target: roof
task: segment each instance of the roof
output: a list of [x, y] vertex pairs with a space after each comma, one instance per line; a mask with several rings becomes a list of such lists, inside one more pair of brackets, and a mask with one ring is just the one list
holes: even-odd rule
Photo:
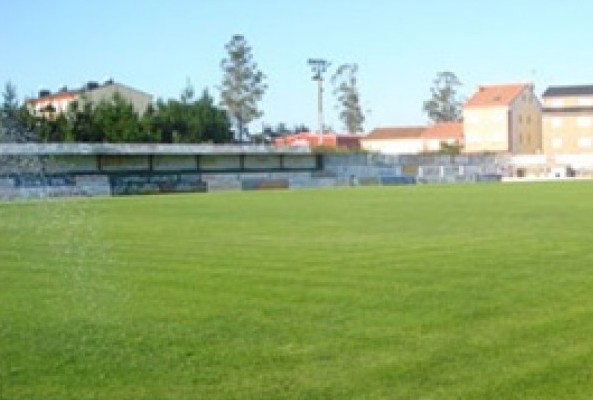
[[422, 138], [435, 139], [463, 139], [463, 123], [457, 122], [444, 122], [442, 123], [437, 123], [429, 127], [421, 133]]
[[101, 84], [94, 82], [89, 82], [79, 89], [67, 90], [62, 90], [58, 92], [48, 94], [40, 97], [28, 99], [25, 103], [34, 104], [38, 102], [43, 102], [60, 100], [66, 98], [71, 98], [81, 94], [92, 92], [107, 87], [113, 86], [130, 90], [152, 97], [150, 94], [130, 87], [117, 82], [111, 79], [110, 79]]
[[344, 147], [350, 149], [359, 149], [360, 147], [360, 140], [365, 137], [361, 135], [354, 135], [348, 134], [350, 135], [336, 135], [336, 145], [339, 147]]
[[407, 139], [420, 138], [422, 134], [426, 129], [426, 127], [420, 126], [412, 126], [410, 127], [390, 127], [376, 128], [368, 135], [362, 140], [377, 140], [400, 139]]
[[510, 84], [508, 85], [479, 86], [478, 90], [464, 105], [465, 108], [495, 106], [505, 106], [510, 105], [513, 100], [518, 96], [527, 88], [531, 85], [527, 84]]
[[307, 132], [301, 132], [299, 133], [293, 134], [277, 137], [274, 140], [274, 144], [277, 146], [317, 146], [321, 145], [328, 146], [332, 147], [336, 145], [336, 135], [332, 134], [325, 133], [321, 135], [315, 133]]
[[589, 95], [593, 96], [593, 85], [576, 85], [574, 86], [555, 86], [547, 88], [541, 97], [555, 97], [576, 96]]
[[277, 148], [265, 145], [251, 145], [227, 144], [223, 145], [205, 144], [134, 144], [112, 143], [1, 143], [0, 148], [0, 155], [121, 155], [221, 155], [254, 154], [258, 155], [279, 154], [309, 153], [309, 148]]
[[26, 100], [26, 104], [33, 104], [41, 102], [54, 101], [65, 99], [71, 99], [78, 95], [79, 91], [71, 90], [73, 91], [63, 91], [36, 98]]

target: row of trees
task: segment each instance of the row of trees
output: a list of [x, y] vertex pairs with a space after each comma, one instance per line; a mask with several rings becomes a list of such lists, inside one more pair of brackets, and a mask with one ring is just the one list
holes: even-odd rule
[[160, 100], [154, 105], [150, 105], [143, 115], [138, 115], [131, 104], [116, 93], [111, 100], [93, 104], [83, 98], [79, 101], [73, 101], [66, 112], [56, 112], [50, 108], [39, 114], [31, 113], [25, 105], [19, 105], [16, 99], [16, 90], [12, 84], [7, 83], [4, 90], [0, 115], [0, 124], [3, 128], [5, 140], [15, 141], [24, 140], [33, 140], [45, 142], [121, 142], [132, 143], [136, 142], [151, 143], [198, 143], [202, 142], [223, 143], [232, 141], [233, 137], [230, 120], [224, 110], [215, 106], [213, 98], [205, 90], [199, 98], [194, 99], [194, 89], [189, 85], [183, 92], [180, 99]]

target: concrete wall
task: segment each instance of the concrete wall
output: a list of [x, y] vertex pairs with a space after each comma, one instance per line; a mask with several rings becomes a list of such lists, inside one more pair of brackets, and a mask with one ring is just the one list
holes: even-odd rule
[[317, 158], [313, 155], [305, 156], [285, 155], [282, 160], [284, 168], [289, 169], [315, 169], [317, 165]]
[[198, 160], [196, 156], [192, 155], [152, 155], [152, 167], [154, 171], [193, 171], [197, 170], [198, 166]]
[[367, 140], [363, 138], [360, 141], [362, 149], [372, 152], [378, 152], [386, 154], [412, 154], [424, 152], [424, 140], [420, 138], [392, 139], [379, 140], [377, 139]]
[[207, 171], [216, 171], [233, 170], [237, 170], [241, 168], [241, 159], [239, 155], [201, 155], [199, 161], [200, 169]]
[[56, 155], [47, 157], [44, 164], [46, 173], [54, 174], [59, 173], [68, 173], [74, 171], [78, 173], [93, 173], [98, 172], [98, 166], [96, 157], [85, 155]]
[[226, 190], [248, 190], [369, 185], [392, 185], [422, 183], [480, 182], [486, 180], [498, 179], [503, 175], [515, 177], [520, 169], [527, 175], [545, 174], [554, 164], [575, 169], [580, 176], [593, 175], [593, 154], [549, 157], [529, 155], [511, 158], [493, 154], [472, 154], [450, 155], [443, 154], [391, 155], [364, 153], [335, 153], [324, 155], [322, 160], [323, 170], [316, 170], [317, 160], [315, 155], [246, 154], [242, 155], [172, 153], [160, 152], [149, 155], [136, 152], [113, 154], [113, 148], [105, 148], [103, 154], [84, 153], [89, 149], [84, 146], [81, 154], [68, 153], [36, 156], [30, 155], [34, 147], [29, 146], [19, 147], [20, 152], [13, 147], [0, 145], [0, 198], [10, 198], [73, 195], [113, 195], [147, 193], [196, 192]]
[[100, 166], [102, 171], [110, 172], [133, 171], [149, 171], [150, 167], [149, 155], [100, 155], [99, 158]]
[[243, 165], [246, 170], [258, 170], [265, 169], [269, 170], [274, 169], [281, 169], [281, 162], [280, 157], [273, 155], [245, 155], [244, 158], [244, 165]]

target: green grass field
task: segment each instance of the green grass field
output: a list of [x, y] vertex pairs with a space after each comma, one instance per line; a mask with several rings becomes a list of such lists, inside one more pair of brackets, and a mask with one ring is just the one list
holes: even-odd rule
[[500, 184], [255, 192], [0, 203], [0, 399], [455, 399], [593, 399], [593, 183], [546, 183], [513, 185]]

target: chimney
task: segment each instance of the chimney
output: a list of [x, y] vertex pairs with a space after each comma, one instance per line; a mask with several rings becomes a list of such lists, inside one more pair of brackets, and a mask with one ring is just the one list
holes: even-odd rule
[[88, 83], [87, 81], [86, 88], [87, 90], [91, 90], [95, 89], [99, 87], [99, 84], [95, 81], [89, 81]]

